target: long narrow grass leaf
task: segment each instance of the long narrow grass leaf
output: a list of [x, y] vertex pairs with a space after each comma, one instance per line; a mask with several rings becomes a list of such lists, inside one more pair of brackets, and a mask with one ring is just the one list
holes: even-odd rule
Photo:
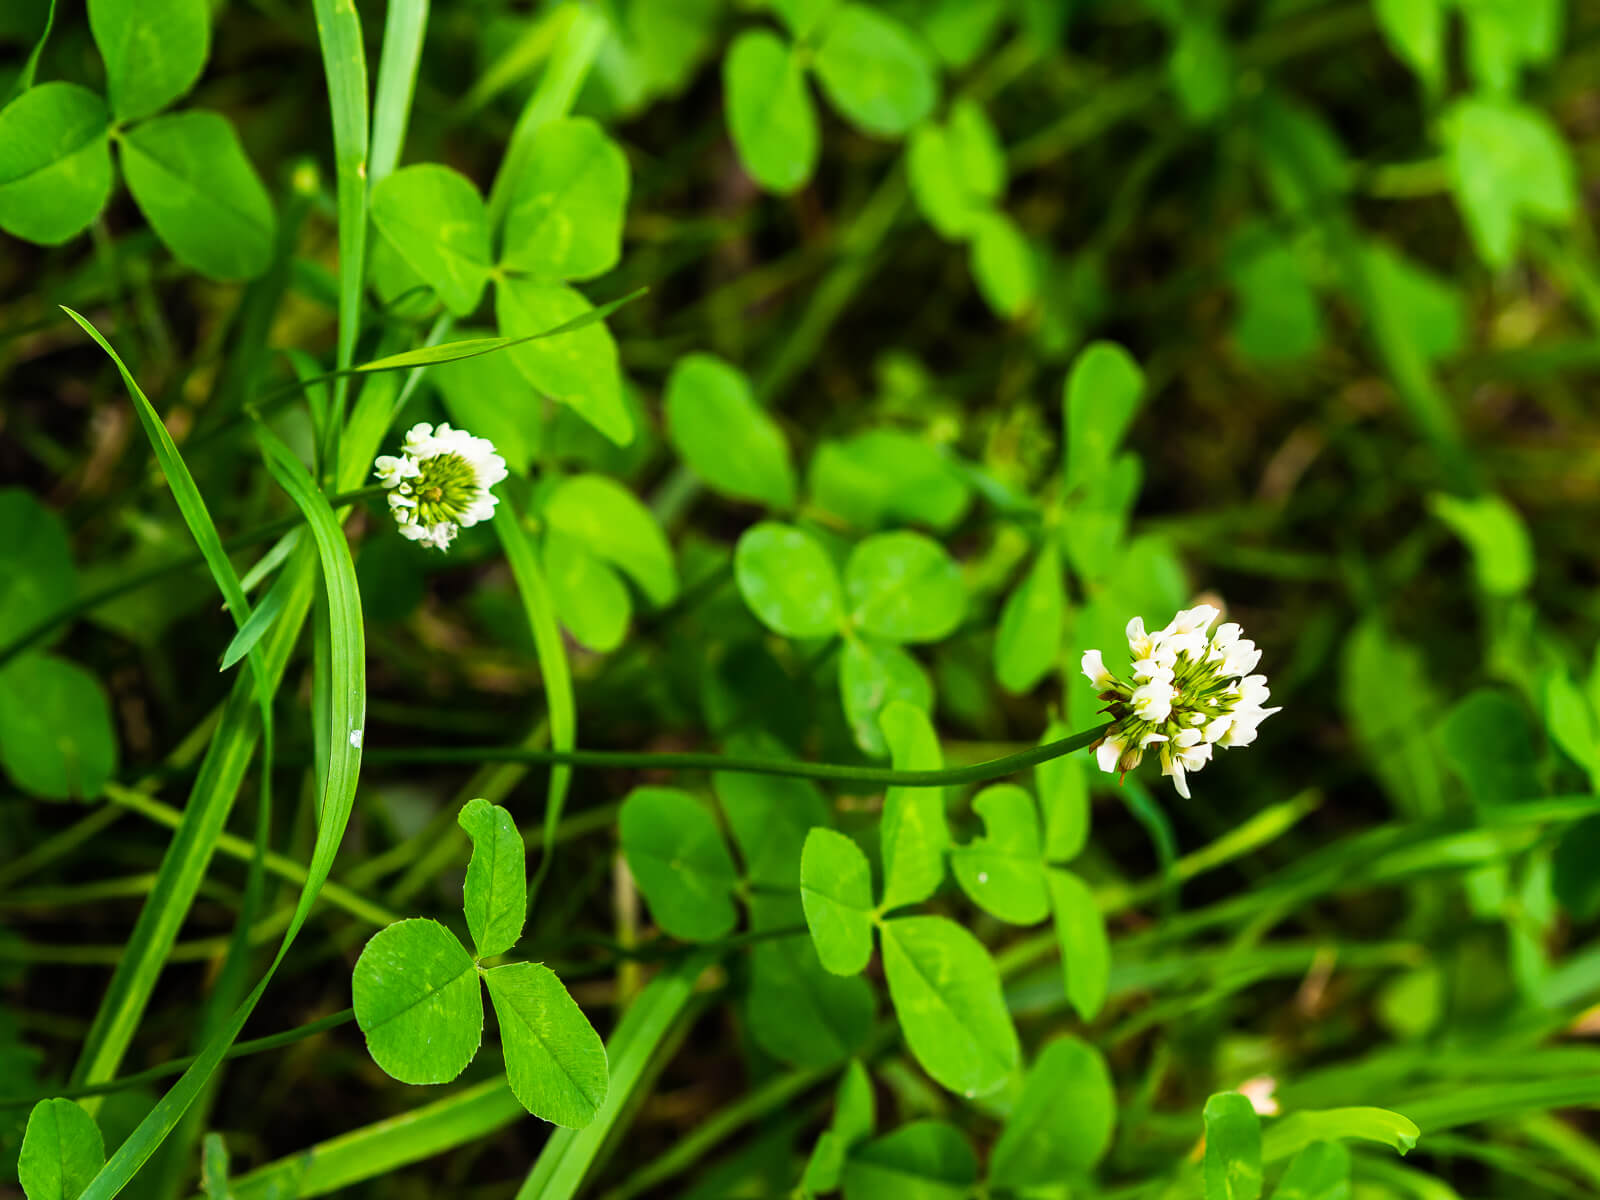
[[429, 10], [429, 0], [391, 0], [388, 6], [374, 105], [369, 180], [374, 187], [393, 171], [398, 162], [406, 135]]

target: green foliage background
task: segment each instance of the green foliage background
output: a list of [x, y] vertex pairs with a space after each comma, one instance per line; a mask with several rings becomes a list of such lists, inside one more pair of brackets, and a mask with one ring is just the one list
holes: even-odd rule
[[[1591, 220], [1600, 134], [1600, 7], [1577, 0], [615, 0], [609, 1], [11, 0], [0, 9], [0, 1186], [42, 1196], [649, 1196], [1404, 1198], [1590, 1196], [1599, 1191], [1600, 697], [1594, 525], [1600, 266]], [[1148, 764], [1119, 785], [1084, 750], [1102, 716], [1077, 661], [1091, 647], [1120, 670], [1124, 624], [1205, 601], [1245, 626], [1283, 711], [1175, 795]], [[496, 514], [440, 555], [399, 535], [370, 476], [413, 423], [449, 421], [493, 441], [511, 469]], [[1238, 1088], [1270, 1076], [1282, 1114], [1261, 1116]]]

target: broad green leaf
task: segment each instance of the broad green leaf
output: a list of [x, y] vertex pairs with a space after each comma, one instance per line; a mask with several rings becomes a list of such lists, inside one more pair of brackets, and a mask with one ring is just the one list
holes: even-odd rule
[[91, 91], [72, 83], [52, 82], [28, 89], [0, 110], [0, 229], [25, 240], [48, 245], [63, 243], [89, 226], [104, 207], [111, 191], [112, 171], [109, 143], [109, 114], [103, 100]]
[[851, 1062], [842, 1075], [836, 1092], [834, 1113], [831, 1127], [847, 1149], [860, 1143], [871, 1137], [876, 1127], [876, 1103], [871, 1076], [859, 1060]]
[[1436, 815], [1441, 811], [1443, 780], [1430, 732], [1441, 708], [1420, 655], [1415, 648], [1392, 637], [1375, 621], [1367, 621], [1354, 630], [1344, 646], [1341, 691], [1343, 711], [1386, 791], [1412, 816]]
[[938, 98], [938, 82], [933, 64], [912, 33], [894, 20], [864, 5], [845, 4], [831, 20], [816, 51], [815, 68], [825, 93], [845, 118], [866, 133], [884, 137], [902, 136], [930, 114]]
[[1110, 464], [1081, 493], [1064, 520], [1057, 528], [1060, 543], [1074, 571], [1086, 579], [1103, 579], [1114, 571], [1124, 551], [1129, 516], [1143, 479], [1143, 469], [1139, 457], [1130, 451], [1115, 455]]
[[1600, 775], [1600, 729], [1589, 701], [1564, 670], [1557, 669], [1551, 672], [1546, 682], [1543, 699], [1545, 722], [1551, 737], [1564, 752], [1593, 776]]
[[[883, 886], [882, 911], [925, 900], [936, 891], [944, 876], [944, 855], [951, 842], [944, 807], [944, 788], [895, 786], [885, 790], [881, 828]], [[896, 770], [935, 770], [944, 763], [937, 736], [924, 709], [900, 699], [884, 705], [879, 721]]]
[[914, 131], [907, 148], [907, 171], [914, 199], [935, 230], [949, 240], [962, 240], [974, 233], [981, 218], [1004, 193], [1006, 182], [1004, 152], [980, 105], [965, 98], [953, 104], [948, 124], [924, 123]]
[[1443, 128], [1452, 185], [1479, 254], [1489, 266], [1502, 269], [1511, 265], [1516, 255], [1522, 222], [1529, 221], [1558, 226], [1569, 224], [1579, 210], [1576, 174], [1571, 154], [1559, 131], [1541, 111], [1500, 99], [1475, 97], [1460, 100], [1444, 115]]
[[1465, 0], [1459, 6], [1466, 25], [1466, 59], [1470, 74], [1482, 92], [1504, 94], [1515, 93], [1521, 69], [1526, 65], [1548, 61], [1559, 47], [1565, 4], [1562, 0]]
[[1047, 884], [1068, 999], [1083, 1020], [1090, 1021], [1098, 1014], [1108, 994], [1111, 964], [1111, 948], [1105, 924], [1092, 890], [1073, 872], [1052, 868], [1047, 874]]
[[870, 865], [864, 853], [849, 836], [827, 828], [814, 828], [807, 835], [802, 855], [800, 891], [806, 919], [822, 966], [837, 975], [855, 975], [864, 969], [871, 955], [873, 915]]
[[375, 1063], [393, 1078], [409, 1084], [438, 1084], [453, 1081], [473, 1059], [481, 1042], [483, 1023], [482, 997], [474, 961], [454, 935], [435, 920], [416, 918], [392, 924], [369, 939], [355, 966], [352, 983], [354, 1013]]
[[668, 437], [682, 459], [712, 490], [735, 499], [753, 501], [783, 510], [794, 506], [797, 486], [787, 442], [777, 423], [757, 404], [745, 374], [713, 355], [696, 353], [678, 360], [669, 376], [664, 404]]
[[118, 747], [109, 702], [98, 679], [74, 663], [42, 653], [26, 653], [0, 667], [0, 764], [15, 785], [29, 794], [58, 799], [94, 799], [117, 769]]
[[990, 42], [996, 30], [1012, 6], [1002, 0], [936, 0], [930, 5], [918, 6], [918, 32], [944, 63], [956, 70], [970, 65]]
[[151, 115], [188, 92], [201, 75], [209, 50], [209, 11], [206, 0], [89, 0], [88, 15], [91, 32], [105, 62], [107, 87], [112, 109], [119, 122], [131, 122]]
[[844, 600], [837, 572], [820, 543], [804, 530], [772, 522], [762, 522], [744, 531], [735, 550], [735, 573], [739, 590], [751, 612], [769, 628], [785, 637], [804, 638], [837, 635], [844, 615]]
[[1099, 1051], [1075, 1037], [1065, 1036], [1048, 1043], [1029, 1070], [1020, 1095], [1007, 1118], [993, 1152], [989, 1174], [991, 1187], [1017, 1189], [1051, 1185], [1090, 1171], [1109, 1148], [1117, 1113], [1116, 1097], [1109, 1071]]
[[384, 178], [373, 190], [369, 207], [374, 225], [418, 276], [437, 292], [444, 305], [458, 316], [467, 316], [478, 306], [490, 270], [490, 236], [485, 203], [474, 184], [456, 171], [438, 164], [419, 164], [400, 169]]
[[78, 1104], [69, 1099], [46, 1099], [38, 1102], [30, 1112], [17, 1166], [17, 1177], [29, 1200], [76, 1200], [105, 1163], [106, 1159], [102, 1134], [94, 1119]]
[[1229, 276], [1239, 302], [1232, 334], [1242, 354], [1258, 363], [1280, 363], [1304, 357], [1319, 348], [1325, 339], [1319, 304], [1302, 260], [1292, 244], [1275, 236], [1259, 225], [1250, 225], [1234, 239], [1229, 254]]
[[1205, 1200], [1258, 1200], [1262, 1187], [1262, 1139], [1259, 1119], [1249, 1099], [1237, 1092], [1224, 1092], [1211, 1095], [1204, 1108], [1205, 1142], [1203, 1169]]
[[[1035, 768], [1034, 777], [1044, 821], [1044, 857], [1051, 862], [1066, 862], [1076, 858], [1087, 842], [1091, 818], [1088, 784], [1084, 759], [1080, 753], [1050, 759]], [[1040, 743], [1062, 740], [1073, 732], [1059, 720], [1052, 720]]]
[[[634, 424], [623, 400], [621, 371], [616, 344], [605, 325], [596, 321], [558, 339], [527, 341], [508, 350], [521, 373], [540, 393], [569, 407], [617, 445], [628, 445], [634, 438]], [[582, 295], [565, 285], [526, 279], [501, 279], [496, 286], [496, 313], [501, 334], [513, 338], [525, 337], [582, 317], [593, 308]]]
[[1537, 773], [1537, 758], [1530, 721], [1521, 704], [1505, 693], [1492, 688], [1479, 688], [1457, 703], [1441, 722], [1438, 736], [1440, 749], [1479, 805], [1491, 807], [1512, 804], [1539, 795], [1542, 790]]
[[886, 1135], [853, 1148], [847, 1155], [842, 1175], [844, 1200], [962, 1200], [971, 1195], [979, 1176], [978, 1160], [963, 1134], [953, 1126], [925, 1119], [903, 1126]]
[[480, 959], [508, 952], [521, 937], [527, 906], [525, 851], [523, 840], [508, 810], [481, 798], [470, 800], [458, 813], [458, 823], [474, 844], [464, 884], [464, 911]]
[[520, 1103], [536, 1116], [564, 1128], [583, 1128], [595, 1118], [608, 1092], [608, 1055], [600, 1037], [552, 970], [540, 964], [520, 962], [487, 969], [482, 972], [499, 1023], [508, 1083]]
[[618, 648], [624, 640], [632, 613], [632, 600], [626, 586], [611, 566], [590, 551], [579, 537], [551, 528], [544, 537], [542, 559], [553, 603], [562, 623], [578, 643], [597, 653], [608, 653]]
[[689, 941], [708, 940], [726, 935], [738, 920], [731, 895], [739, 875], [718, 827], [710, 811], [686, 791], [659, 787], [638, 787], [628, 794], [620, 814], [621, 845], [629, 867], [661, 928], [674, 937]]
[[[800, 885], [802, 851], [811, 828], [828, 824], [831, 815], [828, 803], [816, 785], [808, 780], [735, 772], [716, 772], [712, 784], [746, 868], [746, 875], [753, 883], [788, 888]], [[769, 752], [769, 743], [757, 743], [764, 754]]]
[[1269, 1163], [1294, 1155], [1315, 1141], [1350, 1139], [1367, 1140], [1387, 1145], [1403, 1155], [1417, 1144], [1421, 1132], [1415, 1123], [1401, 1114], [1375, 1107], [1349, 1107], [1324, 1110], [1302, 1110], [1291, 1113], [1276, 1121], [1266, 1133], [1262, 1143], [1262, 1157]]
[[72, 602], [77, 592], [77, 581], [68, 534], [61, 516], [52, 509], [45, 507], [29, 492], [19, 487], [0, 489], [0, 627], [7, 639]]
[[1380, 30], [1394, 53], [1416, 73], [1430, 92], [1437, 90], [1442, 82], [1447, 0], [1374, 0], [1373, 9]]
[[1381, 240], [1370, 240], [1364, 244], [1361, 258], [1371, 319], [1384, 328], [1383, 337], [1393, 340], [1422, 364], [1452, 357], [1464, 345], [1467, 322], [1463, 298], [1452, 283], [1417, 264]]
[[121, 135], [122, 169], [133, 197], [160, 239], [182, 263], [214, 279], [228, 280], [255, 278], [271, 263], [277, 223], [268, 194], [242, 148], [230, 123], [218, 114], [198, 109], [146, 120]]
[[996, 678], [1007, 691], [1019, 694], [1029, 692], [1048, 674], [1059, 658], [1066, 607], [1065, 585], [1060, 553], [1054, 541], [1046, 541], [1027, 573], [1005, 600], [995, 637], [994, 656]]
[[972, 808], [982, 819], [987, 833], [967, 844], [950, 848], [951, 867], [962, 889], [981, 908], [1000, 919], [1015, 924], [1035, 924], [1050, 913], [1041, 851], [1038, 813], [1031, 795], [1014, 784], [996, 784], [985, 788], [973, 799]]
[[731, 45], [722, 65], [728, 127], [741, 163], [756, 182], [769, 191], [788, 195], [809, 181], [817, 162], [819, 143], [817, 117], [796, 52], [767, 30], [749, 30], [740, 34]]
[[1123, 347], [1104, 341], [1089, 345], [1076, 359], [1065, 384], [1063, 398], [1066, 439], [1065, 482], [1069, 490], [1091, 485], [1110, 468], [1115, 453], [1136, 412], [1144, 385], [1144, 376], [1138, 365]]
[[871, 535], [855, 546], [845, 568], [845, 586], [852, 622], [865, 633], [890, 641], [906, 643], [939, 641], [957, 629], [966, 610], [966, 592], [959, 567], [939, 543], [924, 535], [908, 530]]
[[811, 459], [807, 481], [813, 503], [862, 529], [876, 529], [888, 524], [915, 523], [945, 531], [961, 520], [971, 502], [971, 488], [952, 461], [940, 448], [920, 438], [893, 429], [877, 429], [840, 441], [823, 441]]
[[1472, 552], [1478, 586], [1489, 595], [1504, 596], [1513, 595], [1523, 590], [1531, 583], [1534, 572], [1533, 548], [1525, 526], [1518, 512], [1497, 495], [1488, 494], [1466, 498], [1435, 492], [1428, 500], [1433, 513], [1456, 533]]
[[969, 1097], [984, 1095], [1002, 1086], [1017, 1065], [1021, 1050], [1004, 1000], [996, 965], [981, 943], [964, 928], [942, 917], [922, 916], [886, 921], [881, 927], [884, 968], [893, 1005], [908, 1046], [928, 1074], [946, 1088]]
[[1167, 66], [1169, 79], [1186, 115], [1197, 124], [1208, 123], [1225, 111], [1232, 97], [1233, 83], [1237, 71], [1224, 36], [1214, 20], [1197, 14], [1185, 17]]
[[1269, 91], [1250, 106], [1262, 172], [1278, 208], [1287, 213], [1309, 216], [1349, 188], [1355, 171], [1336, 134], [1320, 113], [1287, 99], [1283, 94]]
[[827, 1068], [842, 1062], [860, 1049], [871, 1035], [876, 1011], [875, 992], [866, 979], [825, 971], [809, 938], [802, 936], [760, 943], [751, 949], [751, 977], [747, 1014], [751, 1035], [762, 1049], [784, 1063], [804, 1068]]
[[1349, 1150], [1339, 1142], [1319, 1141], [1306, 1146], [1290, 1163], [1272, 1194], [1272, 1200], [1350, 1200], [1352, 1159]]
[[589, 552], [619, 568], [633, 580], [654, 605], [662, 606], [671, 602], [678, 593], [679, 581], [672, 550], [654, 514], [627, 489], [611, 478], [595, 474], [571, 476], [558, 484], [544, 504], [544, 516], [550, 528], [578, 540]]
[[1003, 212], [990, 212], [975, 220], [971, 247], [971, 269], [981, 294], [991, 309], [1002, 318], [1015, 319], [1034, 303], [1038, 290], [1038, 269], [1034, 251], [1018, 226]]
[[604, 274], [619, 262], [630, 180], [626, 155], [592, 119], [562, 118], [545, 123], [534, 136], [518, 177], [506, 218], [502, 267], [548, 280], [585, 280]]
[[853, 637], [845, 641], [839, 676], [842, 706], [858, 747], [869, 756], [882, 757], [889, 752], [880, 722], [880, 716], [889, 704], [903, 702], [925, 712], [932, 708], [933, 686], [926, 673], [916, 659], [899, 646], [874, 639]]

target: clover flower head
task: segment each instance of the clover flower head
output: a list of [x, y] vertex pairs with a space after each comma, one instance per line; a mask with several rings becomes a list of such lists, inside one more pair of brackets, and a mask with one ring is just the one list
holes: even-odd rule
[[428, 548], [447, 549], [460, 528], [469, 527], [492, 517], [497, 500], [490, 489], [507, 477], [506, 463], [489, 440], [440, 424], [419, 423], [406, 432], [402, 455], [377, 457], [374, 472], [388, 493], [387, 502], [402, 535]]
[[1148, 634], [1141, 616], [1131, 619], [1126, 628], [1133, 682], [1124, 682], [1106, 667], [1100, 650], [1085, 651], [1081, 666], [1115, 723], [1095, 747], [1097, 764], [1108, 773], [1124, 773], [1137, 767], [1147, 747], [1157, 746], [1163, 774], [1172, 778], [1179, 795], [1190, 797], [1187, 776], [1211, 762], [1216, 747], [1231, 748], [1251, 745], [1263, 720], [1280, 709], [1264, 707], [1271, 694], [1264, 675], [1253, 673], [1262, 654], [1232, 621], [1210, 630], [1220, 613], [1213, 605], [1202, 605], [1178, 612], [1163, 630]]

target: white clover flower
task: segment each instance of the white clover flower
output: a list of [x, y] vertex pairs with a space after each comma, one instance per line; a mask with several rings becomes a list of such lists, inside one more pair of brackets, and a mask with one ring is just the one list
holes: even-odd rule
[[375, 461], [375, 474], [388, 493], [387, 502], [402, 535], [427, 547], [446, 550], [460, 528], [469, 527], [492, 517], [497, 500], [490, 490], [507, 476], [506, 464], [490, 441], [441, 424], [418, 423], [406, 433], [401, 456], [379, 456]]
[[1276, 1079], [1269, 1075], [1260, 1075], [1252, 1078], [1240, 1084], [1235, 1090], [1247, 1098], [1258, 1116], [1277, 1116], [1281, 1111], [1281, 1106], [1275, 1097]]
[[1228, 622], [1208, 633], [1221, 612], [1212, 605], [1201, 605], [1177, 613], [1164, 629], [1149, 635], [1141, 616], [1129, 620], [1126, 631], [1132, 664], [1132, 683], [1125, 683], [1106, 668], [1100, 650], [1084, 652], [1083, 671], [1093, 682], [1115, 724], [1096, 747], [1097, 764], [1107, 773], [1125, 773], [1138, 765], [1147, 746], [1158, 746], [1163, 774], [1171, 778], [1180, 796], [1190, 797], [1187, 776], [1211, 762], [1215, 749], [1246, 746], [1255, 740], [1260, 723], [1280, 709], [1263, 707], [1271, 695], [1264, 675], [1253, 674], [1262, 654], [1236, 623]]

